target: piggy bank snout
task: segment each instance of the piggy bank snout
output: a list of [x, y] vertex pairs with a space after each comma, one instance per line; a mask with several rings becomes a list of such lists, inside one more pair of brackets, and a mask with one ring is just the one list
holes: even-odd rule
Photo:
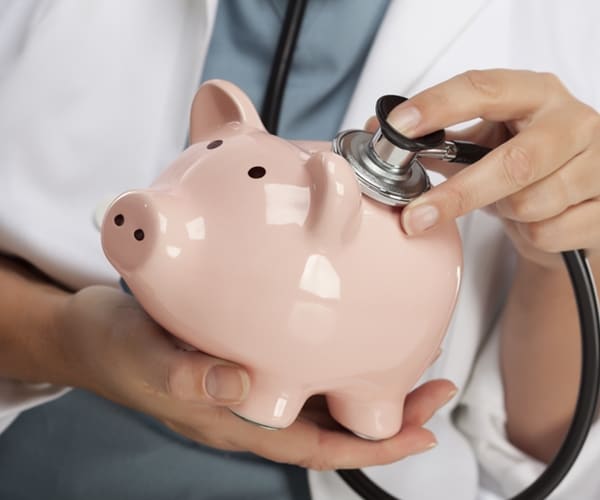
[[158, 216], [154, 204], [148, 195], [138, 192], [130, 192], [122, 195], [114, 201], [106, 212], [102, 226], [102, 243], [105, 254], [113, 265], [120, 271], [130, 271], [139, 267], [145, 262], [151, 253], [157, 237], [158, 227]]

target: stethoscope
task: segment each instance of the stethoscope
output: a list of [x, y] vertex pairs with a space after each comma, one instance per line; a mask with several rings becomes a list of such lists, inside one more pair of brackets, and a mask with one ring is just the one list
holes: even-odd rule
[[[389, 112], [406, 98], [388, 94], [376, 102], [376, 114], [380, 127], [374, 134], [361, 130], [349, 130], [339, 133], [333, 140], [332, 150], [345, 158], [354, 170], [362, 191], [367, 196], [387, 205], [404, 206], [431, 187], [428, 175], [420, 160], [424, 158], [433, 158], [450, 162], [470, 164], [479, 160], [489, 152], [488, 148], [468, 142], [446, 140], [445, 130], [439, 130], [420, 138], [410, 139], [396, 131], [387, 120]], [[512, 499], [539, 500], [547, 498], [564, 478], [577, 458], [594, 421], [600, 386], [600, 323], [595, 285], [583, 250], [574, 250], [561, 253], [573, 286], [580, 320], [582, 359], [580, 389], [572, 423], [561, 447], [554, 459], [536, 481]], [[276, 134], [278, 125], [282, 100], [294, 50], [308, 0], [289, 0], [270, 74], [261, 115], [264, 125], [270, 133]], [[337, 471], [341, 478], [361, 497], [368, 500], [398, 500], [375, 484], [359, 469]]]

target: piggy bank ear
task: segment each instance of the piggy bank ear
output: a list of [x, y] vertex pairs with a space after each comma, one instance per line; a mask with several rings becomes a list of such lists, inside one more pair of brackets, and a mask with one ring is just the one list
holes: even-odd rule
[[190, 144], [198, 142], [213, 134], [217, 129], [231, 122], [238, 122], [262, 130], [264, 127], [258, 114], [251, 101], [243, 91], [232, 83], [222, 80], [209, 80], [201, 85], [193, 101], [192, 106], [190, 128]]
[[308, 230], [318, 238], [331, 242], [341, 242], [350, 237], [359, 224], [360, 220], [361, 191], [353, 171], [344, 158], [332, 152], [319, 152], [312, 155], [306, 165], [310, 179], [310, 207], [306, 225]]

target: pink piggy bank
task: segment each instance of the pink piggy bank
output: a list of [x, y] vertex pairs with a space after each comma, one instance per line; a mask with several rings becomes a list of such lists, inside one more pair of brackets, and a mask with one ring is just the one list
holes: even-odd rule
[[363, 196], [351, 167], [344, 158], [331, 152], [329, 143], [293, 143], [267, 133], [248, 97], [239, 89], [226, 81], [210, 81], [201, 86], [193, 102], [189, 146], [150, 187], [121, 194], [107, 210], [102, 227], [102, 244], [107, 257], [122, 276], [144, 309], [171, 334], [202, 351], [246, 366], [252, 380], [248, 400], [230, 409], [242, 418], [272, 429], [290, 426], [311, 394], [324, 394], [332, 417], [355, 434], [376, 440], [389, 437], [400, 431], [405, 397], [437, 355], [457, 297], [462, 256], [458, 230], [453, 222], [417, 238], [408, 238], [400, 229], [398, 211]]

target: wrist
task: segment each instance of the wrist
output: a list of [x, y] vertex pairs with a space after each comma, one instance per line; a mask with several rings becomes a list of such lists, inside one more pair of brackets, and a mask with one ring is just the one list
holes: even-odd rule
[[46, 351], [38, 353], [37, 360], [45, 375], [48, 382], [58, 385], [63, 385], [77, 387], [97, 392], [94, 373], [94, 355], [98, 356], [101, 350], [96, 341], [100, 338], [108, 337], [102, 330], [103, 322], [98, 318], [93, 306], [93, 299], [88, 298], [89, 292], [93, 287], [88, 287], [67, 296], [60, 303], [56, 303], [52, 313], [50, 327], [47, 332], [46, 341], [39, 344]]
[[537, 335], [543, 336], [544, 328], [539, 328], [540, 314], [544, 316], [544, 312], [555, 309], [567, 311], [574, 302], [570, 279], [565, 265], [545, 266], [522, 257], [518, 257], [513, 281], [503, 315], [504, 334], [521, 336], [525, 335], [529, 337]]
[[128, 333], [136, 327], [134, 319], [142, 313], [132, 298], [113, 288], [102, 286], [89, 286], [67, 297], [66, 301], [58, 308], [50, 335], [52, 354], [46, 358], [46, 372], [52, 376], [52, 383], [82, 388], [114, 400], [122, 387], [122, 380], [128, 376], [130, 346], [128, 342]]
[[[563, 287], [571, 289], [571, 284], [567, 268], [560, 254], [552, 257], [556, 257], [552, 265], [548, 265], [531, 260], [519, 255], [517, 261], [516, 272], [517, 278], [521, 283], [524, 288], [536, 287], [555, 286]], [[588, 263], [596, 282], [600, 283], [600, 253], [588, 253], [586, 254]]]
[[0, 256], [0, 290], [5, 292], [0, 294], [0, 377], [36, 383], [40, 382], [59, 383], [54, 368], [56, 364], [53, 358], [57, 354], [56, 338], [56, 321], [70, 294], [52, 283], [38, 272], [21, 262], [6, 258]]
[[553, 261], [552, 265], [547, 265], [547, 263], [543, 263], [518, 255], [517, 259], [516, 272], [517, 279], [521, 280], [528, 287], [538, 287], [546, 282], [561, 281], [568, 277], [566, 267], [560, 255], [553, 256]]
[[73, 376], [74, 367], [72, 361], [71, 348], [65, 321], [68, 305], [74, 294], [68, 294], [54, 300], [47, 304], [47, 320], [44, 331], [38, 332], [37, 340], [30, 354], [33, 364], [36, 368], [36, 381], [51, 383], [56, 385], [73, 386], [75, 378]]

